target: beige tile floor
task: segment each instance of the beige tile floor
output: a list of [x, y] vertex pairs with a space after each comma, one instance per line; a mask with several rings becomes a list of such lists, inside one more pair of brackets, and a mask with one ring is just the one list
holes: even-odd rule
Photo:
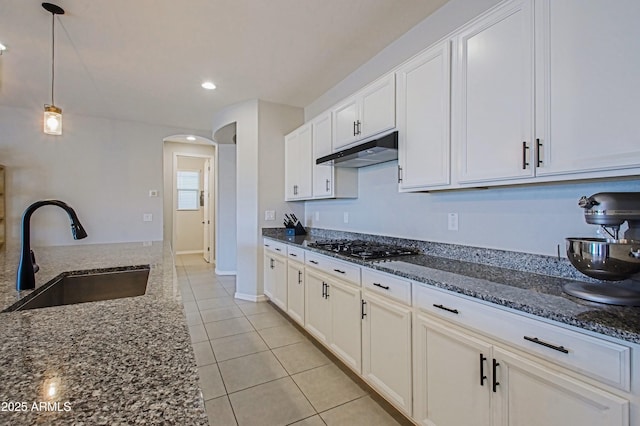
[[398, 418], [388, 406], [384, 409], [379, 397], [361, 382], [350, 377], [277, 310], [268, 302], [254, 303], [234, 299], [235, 277], [215, 275], [213, 267], [205, 262], [200, 255], [181, 255], [176, 257], [176, 266], [184, 302], [185, 314], [189, 327], [209, 421], [212, 426], [225, 425], [253, 426], [284, 425], [347, 425], [351, 426], [394, 425], [409, 423], [405, 419]]

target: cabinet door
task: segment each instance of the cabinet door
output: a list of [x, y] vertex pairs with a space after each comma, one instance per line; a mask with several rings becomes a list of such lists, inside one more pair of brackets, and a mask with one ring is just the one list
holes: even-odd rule
[[473, 24], [457, 37], [456, 49], [454, 113], [456, 117], [453, 129], [459, 156], [459, 181], [465, 183], [532, 177], [534, 168], [532, 155], [533, 129], [533, 14], [531, 0], [522, 0], [507, 3], [483, 19]]
[[435, 186], [448, 185], [450, 181], [450, 43], [447, 41], [423, 53], [403, 66], [397, 73], [398, 93], [399, 165], [401, 171], [400, 191], [419, 190]]
[[286, 259], [279, 256], [273, 256], [273, 266], [272, 270], [273, 278], [273, 284], [272, 301], [285, 312], [287, 309], [287, 270]]
[[288, 135], [285, 136], [285, 200], [294, 200], [311, 198], [312, 173], [312, 143], [311, 124], [306, 124]]
[[350, 367], [359, 374], [361, 373], [361, 305], [360, 290], [347, 284], [340, 283], [334, 280], [326, 282], [329, 284], [328, 291], [328, 297], [330, 301], [331, 309], [331, 323], [330, 348]]
[[411, 326], [411, 309], [377, 296], [365, 294], [363, 299], [362, 340], [362, 363], [363, 375], [367, 381], [407, 414], [411, 416], [412, 408]]
[[316, 119], [312, 124], [313, 135], [312, 139], [313, 151], [312, 161], [313, 169], [312, 177], [313, 181], [313, 185], [312, 194], [313, 198], [325, 198], [332, 197], [334, 192], [334, 168], [326, 165], [316, 165], [315, 160], [323, 156], [330, 154], [332, 149], [332, 136], [331, 113], [326, 113]]
[[356, 97], [352, 97], [347, 100], [333, 109], [332, 113], [333, 119], [333, 149], [337, 150], [359, 139], [357, 132], [357, 122], [359, 119], [359, 106]]
[[430, 426], [472, 425], [477, 426], [491, 426], [491, 401], [490, 376], [491, 345], [483, 341], [444, 325], [424, 315], [417, 314], [414, 323], [414, 417], [421, 425]]
[[302, 326], [304, 326], [304, 292], [305, 288], [304, 277], [304, 266], [290, 260], [289, 259], [287, 269], [287, 311], [288, 315]]
[[292, 200], [297, 198], [297, 193], [296, 186], [299, 179], [300, 172], [299, 171], [299, 163], [298, 159], [300, 155], [297, 130], [285, 136], [285, 200]]
[[374, 83], [362, 91], [361, 96], [361, 100], [360, 125], [358, 129], [358, 139], [364, 139], [379, 133], [395, 128], [396, 123], [395, 118], [395, 74], [391, 74]]
[[516, 425], [521, 426], [629, 426], [629, 401], [554, 371], [545, 368], [539, 364], [499, 348], [494, 348], [494, 357], [498, 363], [496, 378], [499, 384], [494, 399], [494, 417], [496, 426]]
[[263, 268], [263, 293], [271, 299], [273, 298], [275, 283], [275, 275], [274, 270], [275, 264], [272, 256], [265, 253], [264, 257]]
[[326, 282], [325, 277], [308, 268], [305, 271], [305, 329], [322, 343], [327, 344], [331, 330], [330, 305], [329, 301], [325, 297]]
[[312, 150], [312, 134], [311, 125], [307, 124], [301, 128], [298, 134], [298, 141], [299, 145], [298, 150], [298, 185], [296, 197], [300, 199], [309, 199], [312, 195], [312, 159], [313, 155]]
[[614, 2], [571, 0], [555, 1], [544, 0], [536, 2], [536, 46], [537, 50], [536, 75], [536, 137], [540, 139], [541, 162], [537, 171], [537, 175], [549, 175], [640, 167], [640, 132], [638, 132], [637, 119], [640, 115], [640, 87], [637, 83], [637, 71], [640, 65], [640, 28], [637, 18], [640, 14], [640, 2], [633, 0], [618, 0]]

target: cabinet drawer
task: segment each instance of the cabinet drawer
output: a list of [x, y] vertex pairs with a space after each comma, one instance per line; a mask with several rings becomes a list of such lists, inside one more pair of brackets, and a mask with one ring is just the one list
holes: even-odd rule
[[411, 305], [411, 283], [393, 276], [392, 275], [366, 268], [362, 268], [362, 283], [363, 287], [374, 292], [408, 305]]
[[264, 239], [264, 248], [266, 251], [270, 251], [276, 254], [283, 255], [281, 256], [286, 256], [287, 254], [287, 245], [273, 240], [268, 239]]
[[296, 261], [303, 263], [304, 263], [305, 255], [305, 250], [301, 248], [288, 245], [287, 249], [287, 253], [289, 258]]
[[360, 275], [361, 268], [358, 266], [311, 252], [307, 252], [305, 255], [305, 265], [313, 267], [327, 274], [355, 284], [359, 286], [361, 282]]
[[413, 303], [419, 309], [469, 328], [475, 329], [486, 335], [503, 341], [512, 346], [551, 362], [557, 364], [591, 378], [626, 391], [630, 390], [630, 348], [625, 346], [603, 340], [558, 326], [510, 312], [440, 290], [429, 288], [424, 285], [413, 283]]

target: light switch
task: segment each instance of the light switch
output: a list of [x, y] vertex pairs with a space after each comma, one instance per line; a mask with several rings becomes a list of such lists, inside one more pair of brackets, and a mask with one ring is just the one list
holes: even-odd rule
[[152, 220], [152, 214], [150, 213], [147, 213], [143, 214], [143, 221], [146, 222], [151, 222]]
[[275, 210], [266, 210], [265, 213], [265, 221], [271, 221], [275, 220]]

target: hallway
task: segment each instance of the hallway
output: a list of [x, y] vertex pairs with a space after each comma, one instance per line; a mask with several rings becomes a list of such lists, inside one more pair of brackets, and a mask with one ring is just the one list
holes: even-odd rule
[[[396, 421], [377, 401], [381, 398], [344, 372], [285, 317], [269, 303], [254, 303], [234, 299], [235, 276], [215, 276], [213, 265], [208, 264], [198, 255], [181, 255], [176, 257], [176, 266], [200, 378], [201, 387], [210, 424], [214, 426], [222, 425], [259, 426], [276, 425], [397, 425]], [[406, 419], [399, 418], [401, 423], [407, 423]]]

